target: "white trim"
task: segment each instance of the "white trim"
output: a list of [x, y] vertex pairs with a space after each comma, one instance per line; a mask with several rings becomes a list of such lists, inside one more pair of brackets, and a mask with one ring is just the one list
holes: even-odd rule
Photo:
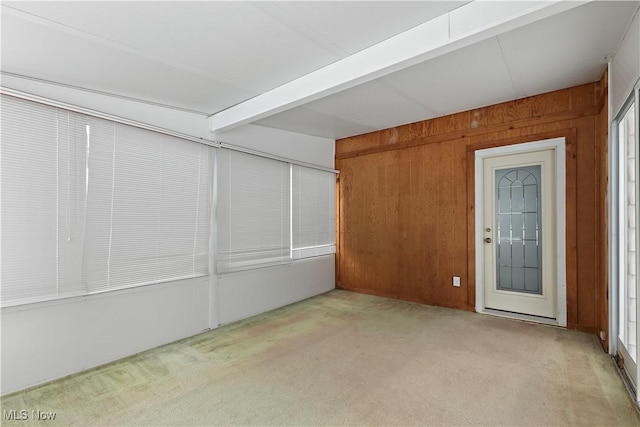
[[290, 232], [289, 239], [289, 258], [293, 260], [293, 197], [293, 166], [290, 162], [289, 167], [289, 234]]
[[[640, 98], [640, 80], [638, 80], [626, 100], [619, 109], [614, 116], [609, 115], [609, 125], [610, 135], [608, 152], [609, 160], [609, 184], [608, 222], [609, 226], [608, 235], [608, 249], [609, 263], [608, 267], [609, 309], [609, 354], [614, 357], [619, 353], [627, 353], [625, 348], [619, 345], [620, 300], [620, 273], [622, 269], [620, 263], [624, 261], [620, 256], [625, 236], [620, 234], [620, 214], [623, 200], [619, 190], [623, 177], [620, 175], [624, 172], [619, 163], [625, 160], [620, 158], [621, 148], [619, 143], [618, 126], [620, 119], [630, 105], [634, 103], [636, 110], [635, 125], [636, 147], [640, 138]], [[636, 368], [635, 376], [629, 379], [635, 385], [640, 384], [640, 369]], [[640, 365], [640, 345], [636, 345], [636, 366]], [[640, 305], [636, 304], [636, 319], [640, 319]], [[640, 328], [636, 328], [636, 343], [640, 342]], [[635, 392], [634, 398], [637, 404], [640, 404], [640, 393]], [[636, 262], [640, 266], [640, 253], [636, 253]], [[639, 168], [640, 156], [636, 156], [636, 167]], [[636, 215], [640, 214], [638, 206], [636, 206]], [[639, 191], [636, 185], [636, 200]], [[609, 111], [611, 115], [612, 110], [610, 105]], [[635, 237], [640, 241], [640, 235]], [[609, 86], [611, 89], [611, 80]]]
[[218, 150], [209, 150], [208, 154], [210, 165], [210, 181], [211, 185], [210, 192], [210, 208], [209, 261], [209, 270], [210, 274], [209, 283], [209, 311], [208, 316], [210, 329], [216, 329], [220, 324], [219, 317], [220, 313], [218, 283], [217, 267], [218, 235], [218, 221], [217, 212], [219, 171], [218, 164]]
[[10, 305], [4, 305], [0, 307], [2, 313], [10, 313], [34, 310], [67, 304], [89, 301], [99, 298], [111, 298], [130, 293], [145, 292], [172, 286], [179, 282], [195, 280], [206, 278], [212, 276], [212, 274], [202, 274], [204, 275], [189, 276], [173, 278], [154, 282], [149, 282], [139, 285], [133, 285], [119, 288], [102, 290], [90, 293], [83, 293], [69, 294], [61, 297], [41, 299], [35, 299]]
[[484, 271], [482, 222], [483, 208], [483, 182], [482, 163], [485, 158], [503, 155], [553, 149], [555, 153], [556, 167], [556, 225], [557, 229], [556, 236], [557, 258], [557, 316], [555, 325], [566, 327], [567, 323], [566, 294], [566, 164], [566, 141], [565, 137], [479, 150], [475, 151], [475, 254], [476, 276], [476, 312], [484, 313]]
[[[638, 387], [640, 387], [640, 369], [638, 369], [638, 365], [640, 365], [640, 330], [637, 326], [640, 322], [640, 304], [637, 304], [638, 282], [636, 282], [636, 358], [636, 376], [635, 380], [636, 390], [636, 394], [635, 399], [637, 404], [640, 404], [640, 393], [638, 393]], [[638, 80], [634, 88], [635, 106], [635, 135], [636, 139], [635, 142], [636, 150], [638, 150], [640, 138], [640, 80]], [[640, 170], [640, 155], [636, 153], [636, 171]], [[636, 251], [636, 265], [640, 265], [640, 251]], [[638, 185], [636, 179], [636, 187], [635, 191], [637, 200], [640, 195]], [[640, 208], [637, 203], [636, 208], [636, 218], [638, 218]], [[640, 241], [640, 236], [636, 234], [636, 245], [639, 239]]]
[[503, 317], [512, 319], [516, 319], [528, 322], [545, 324], [553, 326], [558, 326], [556, 319], [552, 319], [531, 315], [519, 313], [514, 313], [493, 309], [484, 309], [481, 314], [492, 315], [492, 316]]
[[[608, 332], [609, 354], [614, 357], [617, 354], [618, 320], [619, 315], [618, 310], [618, 276], [619, 272], [616, 267], [618, 264], [618, 251], [617, 247], [619, 238], [618, 233], [619, 224], [616, 205], [617, 207], [619, 195], [616, 190], [619, 188], [619, 164], [617, 157], [618, 150], [617, 128], [616, 121], [613, 117], [613, 113], [611, 104], [609, 101], [608, 110], [609, 141], [608, 148], [608, 193], [609, 197], [608, 210], [608, 255], [609, 259], [608, 268], [609, 308], [609, 328]], [[611, 71], [612, 62], [609, 62], [608, 83], [608, 96], [610, 100], [612, 95], [611, 86], [612, 82]]]

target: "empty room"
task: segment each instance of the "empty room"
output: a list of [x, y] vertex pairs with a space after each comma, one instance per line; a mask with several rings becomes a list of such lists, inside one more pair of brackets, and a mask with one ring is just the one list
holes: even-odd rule
[[0, 9], [0, 212], [0, 379], [1, 425], [155, 426], [162, 425], [640, 425], [638, 295], [640, 196], [640, 1], [55, 1], [2, 1]]

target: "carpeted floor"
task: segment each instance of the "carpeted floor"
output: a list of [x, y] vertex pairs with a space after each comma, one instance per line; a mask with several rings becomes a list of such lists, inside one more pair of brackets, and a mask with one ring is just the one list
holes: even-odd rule
[[[640, 425], [640, 418], [610, 358], [602, 351], [594, 335], [540, 325], [342, 291], [332, 292], [42, 386], [2, 398], [3, 425], [121, 425], [584, 425]], [[28, 420], [7, 422], [7, 411], [26, 411]], [[54, 420], [35, 422], [33, 411], [56, 412]]]

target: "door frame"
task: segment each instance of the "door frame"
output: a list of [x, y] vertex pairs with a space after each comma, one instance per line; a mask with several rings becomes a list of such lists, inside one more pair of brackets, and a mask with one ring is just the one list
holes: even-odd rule
[[[609, 120], [608, 160], [609, 176], [607, 191], [609, 195], [608, 208], [608, 249], [609, 263], [608, 267], [609, 317], [608, 343], [609, 355], [616, 357], [618, 353], [619, 318], [621, 314], [619, 308], [620, 263], [623, 259], [620, 255], [620, 209], [621, 197], [619, 192], [622, 169], [619, 158], [621, 148], [619, 142], [618, 125], [622, 112], [634, 101], [636, 109], [640, 109], [640, 80], [634, 86], [626, 101], [614, 113], [610, 103], [608, 112]], [[632, 387], [640, 383], [640, 345], [636, 346], [636, 373]], [[636, 145], [640, 140], [640, 111], [636, 112]], [[637, 386], [633, 396], [636, 402], [640, 405], [640, 386]], [[640, 304], [636, 304], [636, 320], [640, 319]], [[636, 328], [636, 342], [640, 344], [640, 327]], [[639, 170], [640, 156], [636, 156], [636, 166]], [[638, 250], [636, 262], [640, 266], [640, 252]], [[636, 187], [636, 199], [640, 191]], [[636, 240], [640, 241], [640, 236], [636, 236]]]
[[[483, 223], [483, 192], [484, 188], [483, 175], [483, 162], [485, 158], [511, 154], [517, 154], [547, 150], [553, 150], [555, 154], [556, 204], [556, 240], [557, 262], [556, 280], [557, 288], [557, 315], [555, 325], [566, 327], [567, 323], [566, 290], [566, 141], [564, 137], [550, 139], [478, 150], [474, 151], [475, 215], [475, 240], [476, 312], [485, 314], [484, 295], [484, 260]], [[517, 318], [529, 318], [529, 316], [513, 315]], [[535, 320], [535, 316], [531, 316], [530, 320]]]

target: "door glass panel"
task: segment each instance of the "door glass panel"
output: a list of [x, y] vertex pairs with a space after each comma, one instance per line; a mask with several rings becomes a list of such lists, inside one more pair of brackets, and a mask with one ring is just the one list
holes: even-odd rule
[[619, 296], [619, 338], [634, 362], [636, 362], [636, 300], [637, 278], [636, 272], [637, 256], [636, 216], [637, 208], [636, 200], [637, 182], [637, 165], [635, 141], [636, 123], [635, 107], [633, 103], [618, 123], [618, 133], [620, 152], [621, 179], [620, 204], [620, 226], [621, 230], [620, 244], [621, 264]]
[[496, 195], [496, 253], [497, 289], [532, 294], [542, 294], [541, 253], [541, 201], [540, 197], [541, 165], [516, 168], [500, 169], [495, 171]]

